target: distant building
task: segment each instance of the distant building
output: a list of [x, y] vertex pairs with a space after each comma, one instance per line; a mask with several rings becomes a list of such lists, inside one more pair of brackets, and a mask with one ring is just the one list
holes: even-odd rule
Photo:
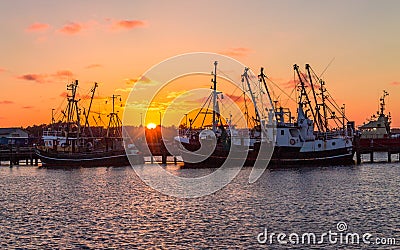
[[20, 128], [0, 128], [0, 145], [6, 145], [10, 144], [19, 145], [27, 145], [29, 141], [29, 136], [28, 132]]

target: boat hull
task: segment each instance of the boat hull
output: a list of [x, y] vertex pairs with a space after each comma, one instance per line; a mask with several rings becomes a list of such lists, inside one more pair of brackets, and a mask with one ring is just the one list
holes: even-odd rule
[[144, 157], [140, 154], [134, 154], [128, 155], [123, 151], [117, 151], [89, 153], [75, 153], [71, 154], [65, 153], [59, 153], [47, 152], [40, 150], [36, 149], [36, 153], [42, 163], [42, 167], [58, 167], [62, 168], [73, 167], [99, 167], [103, 166], [107, 167], [112, 166], [116, 167], [121, 166], [137, 165], [144, 164]]
[[[327, 165], [351, 165], [355, 163], [353, 158], [354, 154], [352, 147], [348, 147], [331, 150], [306, 152], [301, 152], [300, 148], [282, 147], [275, 147], [272, 155], [265, 154], [260, 156], [258, 150], [248, 150], [246, 159], [235, 157], [235, 152], [232, 153], [228, 160], [228, 151], [215, 150], [210, 156], [201, 155], [197, 155], [197, 157], [193, 157], [193, 152], [189, 152], [185, 150], [181, 150], [181, 154], [184, 162], [184, 167], [189, 168], [221, 167], [224, 163], [228, 166], [239, 166], [237, 165], [264, 167], [266, 164], [268, 168], [280, 168], [301, 167], [305, 167]], [[194, 163], [190, 163], [187, 159], [202, 158], [206, 160]]]

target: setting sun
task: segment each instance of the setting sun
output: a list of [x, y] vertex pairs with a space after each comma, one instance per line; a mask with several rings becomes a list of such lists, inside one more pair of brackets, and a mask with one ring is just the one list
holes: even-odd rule
[[154, 123], [149, 123], [148, 125], [147, 123], [147, 128], [150, 129], [154, 129], [158, 126]]

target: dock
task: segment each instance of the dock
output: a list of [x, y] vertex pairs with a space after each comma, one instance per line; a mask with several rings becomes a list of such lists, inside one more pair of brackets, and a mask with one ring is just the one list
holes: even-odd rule
[[0, 161], [6, 161], [10, 163], [10, 168], [14, 165], [19, 165], [21, 161], [28, 165], [34, 166], [38, 166], [38, 158], [36, 154], [35, 155], [34, 147], [25, 146], [11, 145], [7, 145], [5, 146], [1, 146], [0, 149]]
[[374, 152], [387, 153], [387, 162], [392, 162], [392, 155], [398, 154], [400, 160], [400, 139], [364, 139], [360, 140], [360, 138], [355, 138], [354, 142], [354, 146], [356, 154], [356, 160], [357, 164], [361, 164], [361, 155], [366, 154], [370, 155], [370, 162], [374, 162]]

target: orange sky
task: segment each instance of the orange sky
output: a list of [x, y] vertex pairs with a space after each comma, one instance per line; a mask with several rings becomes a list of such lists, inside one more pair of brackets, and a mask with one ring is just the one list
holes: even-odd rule
[[[400, 35], [398, 31], [400, 1], [294, 1], [176, 1], [78, 1], [56, 2], [39, 0], [35, 1], [0, 1], [0, 31], [2, 35], [0, 65], [0, 127], [21, 126], [51, 122], [51, 108], [58, 109], [63, 102], [63, 94], [66, 90], [66, 84], [75, 79], [79, 79], [81, 96], [87, 94], [95, 81], [99, 83], [98, 103], [93, 109], [108, 113], [110, 106], [105, 104], [106, 97], [116, 94], [126, 98], [134, 81], [149, 68], [167, 58], [183, 53], [198, 51], [205, 51], [225, 54], [237, 59], [257, 72], [260, 67], [264, 66], [268, 75], [282, 86], [293, 79], [292, 65], [296, 63], [302, 67], [309, 62], [317, 73], [321, 73], [333, 58], [333, 61], [323, 76], [328, 88], [339, 104], [346, 103], [348, 117], [359, 125], [377, 111], [379, 98], [384, 89], [388, 91], [387, 106], [393, 117], [393, 126], [400, 127], [400, 111], [396, 108], [400, 106]], [[158, 122], [158, 118], [154, 117], [145, 122]], [[185, 90], [177, 88], [171, 92], [177, 92]]]

